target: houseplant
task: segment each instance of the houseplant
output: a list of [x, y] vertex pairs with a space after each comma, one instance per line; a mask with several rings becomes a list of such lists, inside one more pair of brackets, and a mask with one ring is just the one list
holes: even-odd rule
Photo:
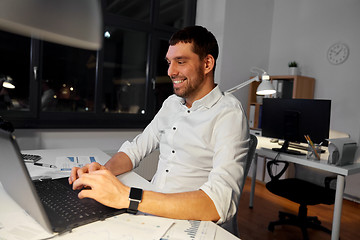
[[292, 61], [288, 63], [289, 70], [289, 74], [292, 75], [297, 75], [298, 73], [298, 65], [296, 61]]

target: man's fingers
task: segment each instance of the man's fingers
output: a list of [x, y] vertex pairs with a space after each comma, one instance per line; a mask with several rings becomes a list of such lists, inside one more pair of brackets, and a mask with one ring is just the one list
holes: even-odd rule
[[112, 174], [109, 171], [105, 170], [101, 170], [90, 172], [83, 172], [80, 168], [77, 172], [79, 177], [74, 181], [73, 182], [73, 188], [74, 190], [78, 190], [84, 188], [84, 187], [89, 188], [93, 188], [97, 185], [102, 184], [104, 178], [101, 176], [110, 175]]
[[101, 167], [103, 166], [99, 164], [100, 163], [94, 162], [89, 165], [88, 166], [88, 171], [91, 172], [96, 171], [102, 169]]
[[77, 170], [80, 168], [76, 167], [73, 167], [75, 168], [72, 168], [69, 178], [69, 184], [72, 184], [77, 178]]
[[90, 198], [94, 199], [95, 196], [94, 195], [92, 190], [90, 189], [91, 190], [85, 189], [84, 189], [80, 191], [78, 195], [79, 198], [81, 199], [86, 198]]
[[[80, 177], [73, 182], [73, 190], [81, 190], [78, 195], [79, 198], [91, 198], [107, 206], [118, 208], [124, 208], [128, 203], [128, 198], [122, 196], [124, 192], [127, 197], [128, 195], [129, 189], [124, 185], [108, 170], [107, 171], [105, 167], [100, 170], [95, 171], [87, 173], [83, 173]], [[89, 189], [85, 188], [89, 186]]]
[[87, 173], [99, 170], [100, 169], [106, 168], [96, 162], [93, 163], [89, 164], [87, 164], [81, 168], [77, 167], [73, 167], [70, 174], [69, 180], [69, 184], [73, 184], [74, 181], [79, 178], [85, 173]]
[[77, 179], [73, 182], [73, 188], [74, 190], [78, 190], [83, 188], [85, 187], [89, 188], [93, 188], [93, 186], [96, 182], [96, 178], [95, 180], [94, 177], [91, 176], [91, 174], [84, 173]]
[[77, 177], [80, 178], [83, 174], [88, 172], [88, 167], [86, 166], [82, 167], [84, 168], [80, 168], [75, 172], [77, 173]]

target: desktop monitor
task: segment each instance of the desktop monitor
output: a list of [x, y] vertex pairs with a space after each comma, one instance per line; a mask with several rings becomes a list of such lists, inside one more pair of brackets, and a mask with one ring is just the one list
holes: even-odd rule
[[261, 115], [262, 115], [261, 120], [262, 136], [267, 137], [285, 140], [282, 148], [272, 150], [294, 154], [299, 154], [299, 152], [288, 149], [289, 142], [308, 143], [304, 136], [308, 134], [313, 143], [328, 145], [326, 140], [329, 136], [330, 117], [331, 109], [331, 100], [307, 99], [292, 99], [270, 98], [264, 98]]

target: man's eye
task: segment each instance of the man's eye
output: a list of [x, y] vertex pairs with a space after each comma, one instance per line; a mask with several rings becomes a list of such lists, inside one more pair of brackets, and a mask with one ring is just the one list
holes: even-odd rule
[[178, 64], [184, 64], [186, 62], [182, 61], [178, 61]]

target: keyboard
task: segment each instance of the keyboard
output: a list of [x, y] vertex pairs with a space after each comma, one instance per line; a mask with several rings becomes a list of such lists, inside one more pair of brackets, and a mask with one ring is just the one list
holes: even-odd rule
[[22, 157], [25, 162], [29, 162], [34, 163], [40, 160], [41, 158], [41, 156], [32, 154], [22, 154]]
[[103, 205], [92, 199], [84, 198], [86, 199], [79, 199], [78, 196], [79, 191], [75, 190], [72, 190], [71, 186], [67, 182], [67, 178], [62, 181], [63, 182], [54, 180], [36, 181], [34, 182], [36, 189], [41, 201], [45, 207], [45, 209], [50, 209], [53, 211], [67, 222], [76, 222], [80, 220], [92, 219], [97, 218], [103, 218], [109, 214], [113, 215], [114, 209]]
[[[299, 143], [296, 143], [290, 142], [289, 145], [290, 148], [292, 148], [300, 150], [308, 151], [308, 146], [303, 145]], [[321, 153], [325, 153], [325, 150], [323, 149], [321, 149]], [[279, 142], [279, 143], [277, 144], [282, 145], [284, 144]]]

